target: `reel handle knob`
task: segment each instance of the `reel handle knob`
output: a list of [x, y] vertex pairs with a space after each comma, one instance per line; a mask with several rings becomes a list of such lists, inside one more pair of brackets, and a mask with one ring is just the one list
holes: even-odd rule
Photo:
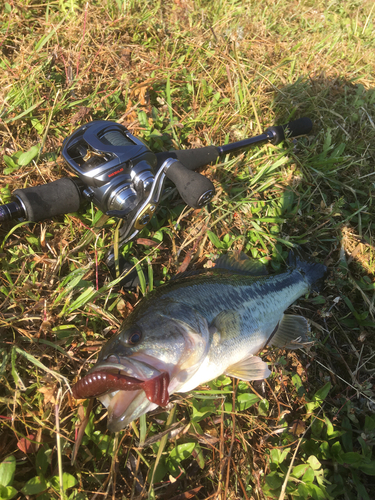
[[181, 196], [187, 205], [196, 208], [201, 208], [211, 200], [215, 193], [215, 189], [213, 184], [208, 178], [197, 172], [190, 170], [177, 160], [171, 158], [162, 164], [167, 178], [168, 177], [176, 186]]

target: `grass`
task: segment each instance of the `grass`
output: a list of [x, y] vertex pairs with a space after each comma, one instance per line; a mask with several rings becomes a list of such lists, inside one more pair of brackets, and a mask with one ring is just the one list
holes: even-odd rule
[[0, 114], [1, 202], [8, 202], [13, 189], [50, 182], [69, 173], [59, 154], [63, 139], [91, 119], [110, 119], [124, 124], [156, 151], [221, 144], [261, 133], [266, 127], [307, 115], [314, 121], [313, 134], [276, 146], [265, 145], [226, 159], [202, 171], [214, 182], [217, 194], [208, 209], [187, 211], [173, 188], [167, 189], [157, 215], [136, 240], [122, 249], [126, 258], [141, 262], [156, 286], [173, 276], [182, 264], [200, 268], [224, 250], [240, 249], [278, 271], [290, 249], [298, 245], [329, 266], [330, 274], [321, 293], [300, 299], [291, 309], [311, 320], [314, 345], [305, 352], [268, 351], [262, 354], [274, 371], [268, 380], [250, 384], [223, 377], [188, 394], [175, 395], [168, 411], [147, 416], [117, 435], [108, 434], [104, 408], [96, 400], [73, 464], [74, 447], [88, 402], [78, 403], [69, 394], [69, 386], [92, 365], [101, 347], [143, 295], [124, 293], [111, 279], [103, 258], [114, 240], [116, 221], [111, 219], [98, 228], [99, 215], [94, 207], [38, 224], [19, 223], [1, 226], [0, 343], [0, 498], [134, 499], [138, 498], [373, 499], [375, 469], [373, 451], [375, 433], [373, 376], [374, 372], [374, 162], [375, 156], [374, 3], [363, 1], [238, 2], [234, 0], [112, 1], [86, 3], [75, 0], [45, 1], [20, 0], [2, 5], [0, 31]]

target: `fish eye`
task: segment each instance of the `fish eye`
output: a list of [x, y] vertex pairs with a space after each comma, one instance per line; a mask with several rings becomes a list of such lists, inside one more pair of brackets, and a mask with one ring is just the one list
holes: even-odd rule
[[130, 334], [128, 340], [128, 344], [133, 345], [135, 345], [139, 343], [142, 337], [140, 332], [139, 331], [135, 331]]

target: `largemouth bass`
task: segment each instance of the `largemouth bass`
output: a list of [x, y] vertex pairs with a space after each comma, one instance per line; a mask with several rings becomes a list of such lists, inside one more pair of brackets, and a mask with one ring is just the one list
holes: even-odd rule
[[176, 392], [187, 392], [224, 374], [248, 381], [266, 379], [271, 373], [266, 363], [255, 355], [267, 345], [295, 349], [303, 346], [308, 340], [308, 322], [301, 316], [285, 315], [284, 311], [297, 299], [311, 290], [316, 283], [322, 280], [327, 268], [321, 264], [301, 260], [293, 254], [289, 255], [288, 271], [270, 276], [263, 265], [247, 258], [243, 253], [232, 257], [226, 256], [220, 257], [214, 268], [180, 275], [149, 293], [125, 320], [119, 333], [104, 346], [93, 369], [73, 387], [73, 395], [78, 398], [98, 397], [108, 409], [108, 428], [113, 432], [121, 430], [133, 420], [158, 406], [165, 406], [169, 401], [169, 396]]

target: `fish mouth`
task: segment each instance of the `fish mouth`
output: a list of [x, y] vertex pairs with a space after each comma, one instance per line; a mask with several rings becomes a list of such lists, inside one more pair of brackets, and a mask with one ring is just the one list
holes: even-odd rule
[[169, 371], [160, 361], [145, 355], [142, 360], [130, 357], [122, 358], [111, 355], [105, 361], [101, 361], [90, 370], [87, 375], [75, 384], [72, 388], [73, 395], [77, 398], [97, 397], [108, 408], [108, 427], [110, 431], [115, 432], [122, 429], [133, 420], [142, 414], [159, 406], [166, 406], [169, 401], [169, 394], [168, 390], [170, 379]]
[[132, 391], [126, 391], [118, 390], [118, 391], [106, 394], [98, 398], [108, 411], [108, 415], [107, 426], [110, 432], [117, 432], [122, 430], [129, 424], [143, 414], [157, 408], [158, 405], [149, 401], [146, 396], [144, 390]]

